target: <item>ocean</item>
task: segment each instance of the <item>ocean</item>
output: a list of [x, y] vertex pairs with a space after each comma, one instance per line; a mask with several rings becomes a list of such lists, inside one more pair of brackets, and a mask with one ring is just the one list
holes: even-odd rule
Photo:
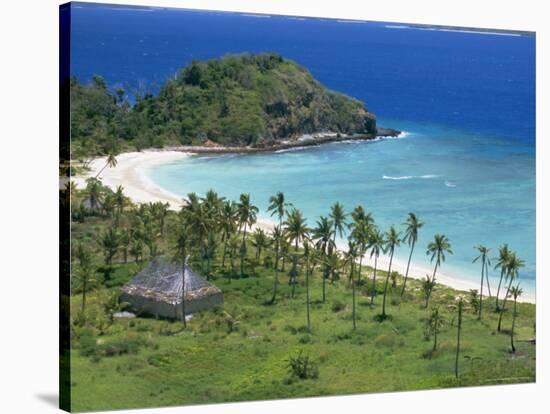
[[[491, 258], [496, 256], [500, 245], [507, 242], [526, 263], [519, 276], [525, 293], [535, 294], [535, 36], [530, 34], [438, 29], [382, 22], [358, 22], [169, 9], [102, 6], [74, 3], [72, 13], [71, 74], [86, 82], [95, 74], [103, 75], [109, 85], [157, 92], [160, 85], [193, 59], [217, 58], [229, 53], [274, 51], [303, 65], [325, 86], [362, 100], [377, 116], [379, 125], [405, 131], [403, 138], [332, 144], [306, 149], [267, 154], [211, 156], [196, 156], [149, 170], [150, 178], [161, 187], [182, 196], [192, 191], [203, 195], [210, 187], [227, 197], [236, 199], [241, 192], [249, 192], [265, 219], [269, 196], [280, 190], [308, 217], [308, 224], [314, 225], [319, 215], [326, 215], [334, 201], [340, 201], [348, 211], [362, 203], [383, 230], [393, 224], [401, 230], [408, 212], [413, 211], [425, 222], [413, 262], [429, 267], [424, 249], [435, 233], [444, 233], [450, 239], [454, 252], [443, 265], [443, 272], [467, 280], [478, 281], [481, 265], [471, 262], [477, 255], [474, 246], [481, 244], [491, 247]], [[496, 291], [497, 271], [491, 270], [491, 288]], [[404, 262], [408, 251], [406, 245], [396, 252]]]

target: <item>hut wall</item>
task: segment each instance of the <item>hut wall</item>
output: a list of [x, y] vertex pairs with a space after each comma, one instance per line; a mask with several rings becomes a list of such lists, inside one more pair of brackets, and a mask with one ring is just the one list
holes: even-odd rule
[[[173, 305], [162, 301], [158, 301], [137, 295], [131, 295], [122, 291], [119, 301], [126, 302], [130, 305], [131, 310], [139, 314], [145, 314], [158, 317], [175, 319], [173, 318], [181, 319], [182, 311], [182, 304]], [[185, 304], [186, 315], [210, 308], [223, 304], [223, 295], [220, 291], [219, 293], [213, 294], [193, 300], [187, 300]]]
[[123, 292], [120, 297], [120, 301], [129, 303], [131, 310], [138, 314], [143, 314], [165, 318], [176, 318], [176, 306], [162, 301], [158, 301], [137, 295], [130, 295]]
[[[212, 308], [223, 304], [223, 296], [222, 292], [217, 293], [202, 297], [197, 299], [191, 300], [187, 300], [185, 303], [185, 308], [186, 314], [196, 313], [203, 310]], [[182, 304], [178, 302], [177, 307], [177, 315], [178, 319], [181, 319], [182, 311]]]

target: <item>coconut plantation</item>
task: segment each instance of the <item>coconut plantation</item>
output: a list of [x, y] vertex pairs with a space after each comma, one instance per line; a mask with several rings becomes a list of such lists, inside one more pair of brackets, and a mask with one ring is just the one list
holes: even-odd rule
[[[319, 217], [305, 217], [300, 208], [279, 191], [270, 197], [268, 211], [261, 212], [254, 195], [245, 192], [236, 200], [225, 199], [212, 189], [204, 194], [189, 193], [180, 209], [173, 209], [164, 202], [134, 203], [125, 193], [123, 185], [111, 190], [100, 178], [90, 177], [81, 190], [70, 180], [60, 193], [60, 203], [71, 208], [71, 292], [64, 300], [70, 304], [70, 382], [72, 410], [82, 411], [208, 403], [503, 384], [535, 381], [535, 304], [522, 302], [522, 250], [503, 241], [500, 246], [472, 246], [472, 265], [479, 269], [478, 289], [463, 292], [439, 283], [438, 276], [453, 259], [453, 241], [443, 233], [431, 235], [429, 244], [419, 245], [417, 236], [424, 231], [425, 220], [413, 212], [403, 211], [402, 221], [381, 229], [367, 206], [347, 206], [335, 200], [331, 208]], [[405, 252], [404, 263], [422, 257], [432, 265], [429, 275], [396, 272], [392, 262]], [[271, 215], [274, 224], [266, 227], [257, 221], [260, 213]], [[489, 271], [500, 274], [499, 285], [487, 285]], [[336, 240], [346, 240], [347, 248], [337, 249]]]

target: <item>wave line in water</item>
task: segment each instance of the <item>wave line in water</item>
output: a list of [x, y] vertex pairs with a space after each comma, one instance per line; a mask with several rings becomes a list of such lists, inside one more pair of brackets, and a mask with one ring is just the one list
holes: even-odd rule
[[419, 179], [431, 179], [439, 177], [439, 175], [433, 174], [425, 174], [427, 175], [413, 176], [390, 176], [384, 175], [383, 174], [382, 179], [389, 180], [406, 180], [418, 178]]

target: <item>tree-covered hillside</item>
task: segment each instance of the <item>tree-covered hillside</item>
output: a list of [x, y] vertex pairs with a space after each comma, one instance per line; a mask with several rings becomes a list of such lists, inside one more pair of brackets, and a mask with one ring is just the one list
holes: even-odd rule
[[97, 75], [91, 84], [81, 84], [75, 78], [71, 85], [71, 106], [72, 142], [75, 150], [89, 154], [99, 154], [129, 148], [159, 147], [168, 144], [204, 144], [207, 140], [226, 145], [266, 145], [275, 141], [308, 133], [328, 131], [346, 134], [368, 134], [376, 132], [376, 119], [360, 101], [326, 89], [303, 67], [276, 54], [243, 55], [226, 56], [204, 62], [194, 61], [162, 86], [158, 95], [147, 94], [136, 97], [135, 105], [131, 105], [124, 99], [126, 92], [121, 89], [110, 91], [102, 78]]

